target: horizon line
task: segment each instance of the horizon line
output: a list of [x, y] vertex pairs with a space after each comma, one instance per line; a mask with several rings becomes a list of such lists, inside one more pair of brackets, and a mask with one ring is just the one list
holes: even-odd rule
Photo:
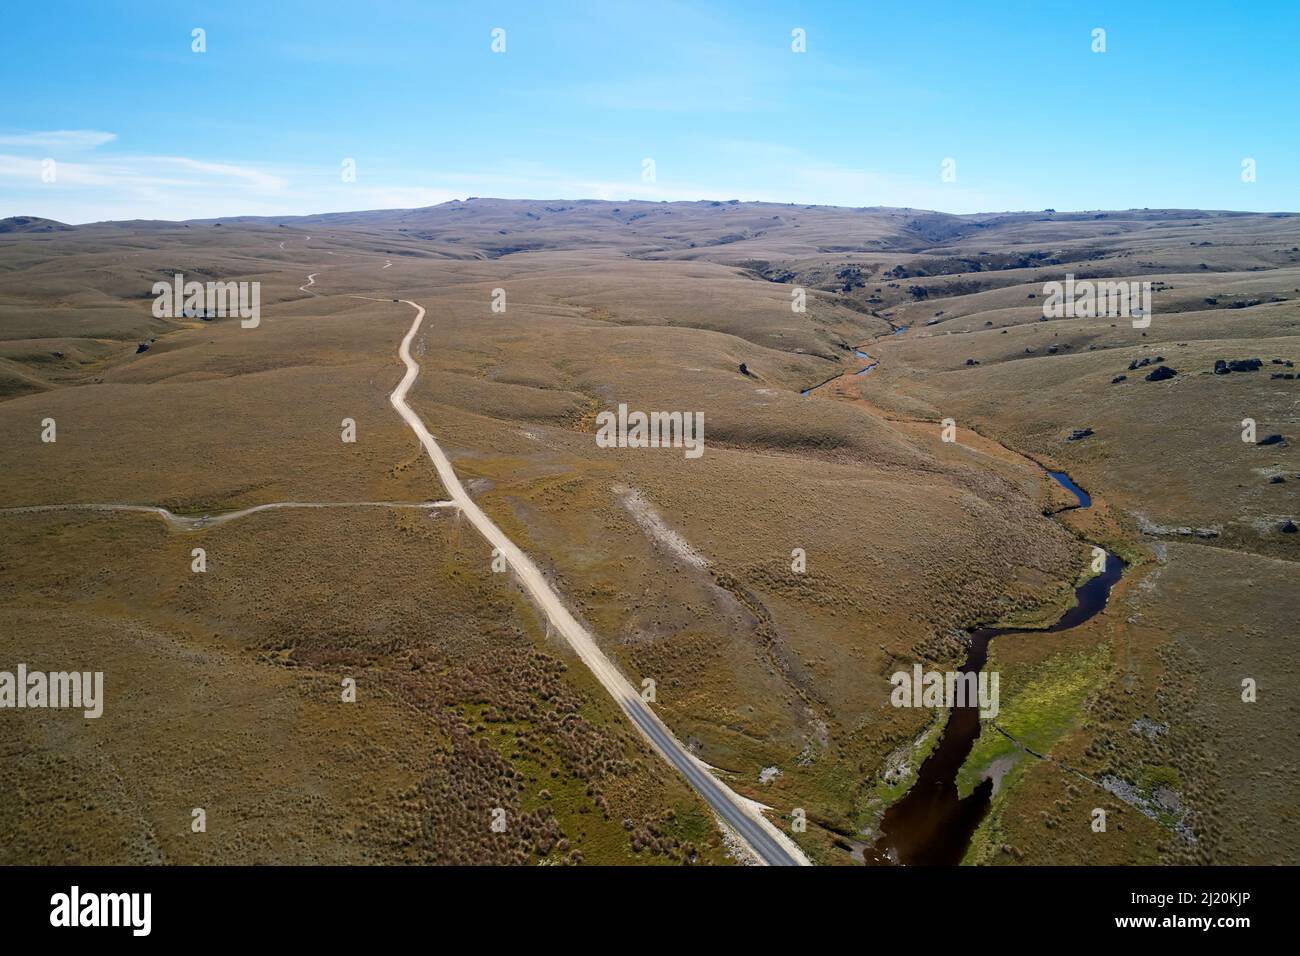
[[1261, 211], [1189, 207], [1101, 207], [1089, 209], [1009, 209], [962, 213], [922, 207], [877, 205], [873, 206], [852, 206], [829, 203], [780, 202], [769, 200], [713, 199], [656, 200], [636, 199], [616, 200], [592, 198], [511, 198], [488, 196], [468, 196], [425, 206], [342, 209], [310, 213], [280, 214], [233, 214], [228, 216], [181, 219], [140, 218], [91, 220], [83, 222], [68, 222], [33, 213], [20, 213], [0, 218], [0, 223], [23, 219], [43, 221], [70, 228], [85, 226], [143, 223], [158, 223], [180, 225], [195, 223], [217, 223], [234, 220], [276, 222], [332, 216], [378, 213], [412, 213], [472, 202], [485, 202], [515, 204], [544, 203], [567, 203], [616, 206], [629, 205], [663, 206], [668, 205], [706, 205], [763, 206], [788, 208], [838, 210], [849, 212], [897, 211], [941, 215], [961, 219], [997, 216], [1041, 214], [1071, 216], [1122, 213], [1197, 213], [1212, 215], [1283, 217], [1300, 215], [1300, 211], [1283, 210]]

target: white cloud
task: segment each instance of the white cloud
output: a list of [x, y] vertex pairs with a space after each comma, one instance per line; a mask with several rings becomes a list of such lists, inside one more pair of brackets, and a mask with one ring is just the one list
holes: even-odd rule
[[697, 144], [710, 158], [705, 182], [675, 179], [673, 156], [658, 157], [658, 182], [643, 182], [639, 155], [631, 154], [625, 176], [566, 174], [533, 162], [510, 162], [474, 172], [385, 167], [360, 164], [355, 183], [343, 183], [337, 166], [273, 166], [191, 156], [103, 154], [79, 162], [57, 161], [55, 183], [42, 182], [44, 152], [0, 153], [0, 215], [31, 214], [77, 223], [106, 218], [178, 220], [253, 215], [285, 216], [372, 209], [414, 208], [472, 196], [524, 199], [683, 200], [732, 199], [856, 206], [901, 206], [957, 212], [971, 212], [1013, 207], [1000, 184], [940, 183], [938, 167], [899, 172], [854, 167], [829, 161], [787, 144], [722, 138]]
[[115, 133], [92, 130], [59, 130], [5, 134], [0, 134], [0, 145], [12, 147], [25, 147], [56, 150], [77, 150], [92, 149], [110, 142], [117, 138]]
[[[113, 162], [91, 163], [56, 161], [57, 181], [72, 185], [121, 186], [210, 186], [223, 179], [264, 191], [272, 191], [283, 188], [287, 183], [284, 178], [263, 172], [253, 167], [198, 161], [183, 157], [123, 157]], [[0, 176], [39, 178], [45, 160], [0, 153]]]
[[172, 156], [142, 157], [141, 161], [145, 163], [151, 162], [165, 166], [173, 166], [193, 172], [218, 178], [234, 179], [260, 191], [271, 192], [282, 190], [288, 185], [288, 180], [280, 176], [268, 173], [251, 166], [244, 166], [228, 163], [207, 162], [186, 157]]

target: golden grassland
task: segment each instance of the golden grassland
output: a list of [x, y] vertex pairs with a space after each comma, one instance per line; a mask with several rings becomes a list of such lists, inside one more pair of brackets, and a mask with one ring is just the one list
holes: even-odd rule
[[[100, 719], [86, 721], [80, 713], [15, 711], [5, 770], [6, 862], [406, 862], [415, 863], [717, 861], [724, 856], [713, 827], [682, 782], [661, 766], [587, 674], [536, 629], [511, 583], [490, 571], [486, 546], [451, 515], [357, 512], [270, 513], [196, 534], [173, 533], [150, 517], [40, 515], [4, 518], [5, 652], [36, 668], [103, 670], [110, 698]], [[197, 545], [208, 552], [207, 573], [190, 573], [190, 552]], [[192, 808], [207, 810], [207, 833], [190, 832]], [[489, 815], [498, 806], [507, 812], [505, 833], [492, 832]], [[341, 701], [345, 676], [357, 681], [357, 703]]]
[[[1149, 212], [1087, 217], [981, 217], [763, 204], [543, 203], [478, 200], [407, 212], [346, 214], [295, 221], [108, 225], [0, 240], [0, 506], [123, 501], [197, 514], [277, 501], [429, 501], [445, 494], [387, 396], [401, 376], [395, 350], [418, 300], [429, 312], [413, 351], [423, 370], [409, 398], [491, 518], [533, 556], [631, 681], [656, 680], [659, 713], [729, 784], [784, 814], [802, 806], [813, 825], [799, 840], [819, 863], [844, 863], [900, 786], [896, 754], [934, 737], [934, 713], [890, 707], [888, 675], [915, 662], [947, 668], [963, 657], [962, 630], [980, 622], [1046, 623], [1061, 612], [1097, 541], [1135, 564], [1104, 616], [1062, 635], [1009, 636], [993, 645], [1012, 722], [1040, 726], [1032, 701], [1053, 700], [1046, 759], [1020, 757], [971, 849], [971, 862], [1295, 861], [1286, 838], [1247, 848], [1247, 834], [1280, 831], [1293, 814], [1296, 752], [1275, 698], [1242, 712], [1218, 672], [1247, 653], [1262, 687], [1286, 687], [1285, 634], [1294, 633], [1296, 537], [1279, 530], [1296, 509], [1295, 380], [1270, 378], [1294, 361], [1300, 280], [1293, 218]], [[54, 513], [3, 516], [4, 659], [101, 662], [114, 692], [100, 722], [23, 713], [10, 772], [20, 798], [0, 811], [12, 861], [722, 862], [728, 858], [708, 810], [644, 745], [452, 511], [265, 512], [196, 535], [169, 531], [151, 516]], [[1144, 335], [1122, 319], [1041, 320], [1042, 284], [1066, 273], [1158, 279], [1155, 319]], [[153, 319], [149, 286], [174, 274], [262, 281], [262, 326]], [[596, 447], [595, 413], [618, 406], [705, 414], [707, 454]], [[1113, 777], [1144, 793], [1175, 779], [1183, 814], [1150, 817], [1096, 782]], [[1067, 469], [1096, 499], [1092, 511], [1055, 514], [1071, 500], [1042, 467]], [[1269, 447], [1240, 442], [1241, 418], [1289, 438]], [[1158, 355], [1180, 375], [1152, 383], [1128, 364]], [[1214, 359], [1263, 358], [1259, 372], [1212, 375]], [[337, 703], [343, 672], [363, 674], [358, 705]], [[1000, 743], [962, 771], [969, 784], [1005, 753]], [[1105, 842], [1087, 826], [1096, 805], [1115, 812]], [[496, 805], [520, 825], [497, 835], [484, 822]], [[189, 809], [209, 806], [209, 833], [188, 833]], [[1169, 730], [1153, 739], [1126, 728], [1144, 715]], [[188, 571], [194, 546], [209, 548], [209, 572]], [[957, 421], [958, 442], [939, 441], [939, 420]], [[357, 421], [358, 442], [340, 442], [341, 419]], [[44, 418], [58, 421], [58, 442], [39, 441]], [[807, 312], [790, 310], [795, 286], [808, 289]], [[790, 569], [795, 548], [807, 552], [806, 574]], [[880, 365], [862, 376], [856, 346]]]

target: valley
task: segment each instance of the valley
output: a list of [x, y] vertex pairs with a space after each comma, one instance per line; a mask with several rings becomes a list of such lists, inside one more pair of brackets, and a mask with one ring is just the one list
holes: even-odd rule
[[[1296, 345], [1300, 338], [1300, 217], [1187, 210], [978, 214], [717, 201], [671, 203], [471, 199], [424, 208], [292, 217], [52, 226], [8, 219], [0, 238], [0, 651], [8, 665], [105, 672], [103, 717], [14, 713], [0, 825], [6, 862], [741, 863], [778, 856], [818, 863], [1296, 863], [1293, 636], [1300, 621]], [[890, 674], [913, 668], [999, 672], [999, 716], [890, 705]], [[258, 283], [260, 321], [156, 312], [150, 289], [180, 274], [198, 281]], [[1150, 316], [1044, 312], [1047, 285], [1074, 280], [1149, 283]], [[619, 408], [702, 416], [702, 452], [597, 440]], [[207, 808], [207, 833], [189, 831], [193, 808]], [[100, 799], [72, 800], [88, 780]]]

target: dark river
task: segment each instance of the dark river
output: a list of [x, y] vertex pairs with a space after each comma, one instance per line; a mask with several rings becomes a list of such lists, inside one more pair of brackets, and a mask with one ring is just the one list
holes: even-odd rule
[[[985, 779], [966, 799], [958, 799], [956, 776], [982, 730], [978, 706], [952, 707], [941, 739], [919, 769], [917, 778], [905, 796], [886, 810], [881, 825], [881, 837], [862, 854], [869, 864], [954, 865], [961, 861], [975, 831], [989, 807], [993, 781]], [[1127, 564], [1107, 552], [1104, 571], [1076, 589], [1076, 603], [1045, 631], [1060, 632], [1077, 626], [1104, 610], [1113, 585], [1121, 579]], [[1008, 634], [1036, 635], [1044, 630], [988, 627], [975, 630], [962, 672], [978, 673], [986, 662], [990, 640]], [[1091, 498], [1063, 472], [1050, 472], [1051, 476], [1075, 495], [1081, 508], [1091, 507]]]

